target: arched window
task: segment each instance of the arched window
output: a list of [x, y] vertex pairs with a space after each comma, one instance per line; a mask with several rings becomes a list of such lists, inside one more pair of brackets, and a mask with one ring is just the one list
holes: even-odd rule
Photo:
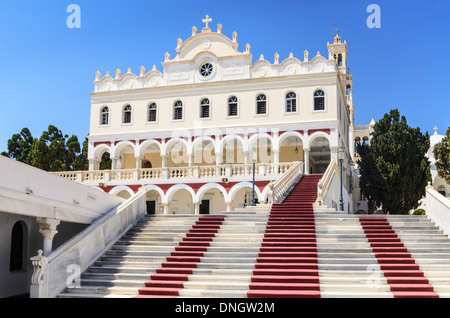
[[317, 90], [314, 94], [314, 110], [316, 111], [321, 110], [325, 110], [325, 94], [323, 90]]
[[286, 112], [296, 112], [297, 110], [297, 105], [296, 100], [297, 102], [296, 94], [292, 92], [291, 92], [286, 95]]
[[151, 122], [156, 122], [157, 120], [157, 105], [156, 103], [152, 103], [149, 107], [148, 112], [148, 121]]
[[123, 115], [123, 123], [127, 123], [125, 124], [131, 123], [132, 107], [129, 105], [128, 105], [124, 108]]
[[105, 106], [105, 107], [102, 108], [101, 113], [101, 125], [108, 125], [109, 123], [109, 108]]
[[23, 270], [23, 265], [24, 243], [24, 230], [22, 225], [20, 221], [16, 222], [12, 229], [11, 238], [10, 262], [10, 271], [14, 271]]
[[230, 97], [228, 101], [228, 116], [237, 116], [238, 114], [238, 101], [237, 97], [233, 96], [234, 97]]
[[173, 119], [176, 120], [182, 120], [183, 118], [183, 103], [181, 101], [177, 101], [176, 103], [175, 101], [174, 108]]
[[267, 112], [267, 100], [266, 95], [262, 94], [257, 97], [257, 114], [266, 114]]
[[209, 99], [206, 99], [206, 98], [201, 101], [200, 110], [200, 118], [210, 118], [210, 103]]

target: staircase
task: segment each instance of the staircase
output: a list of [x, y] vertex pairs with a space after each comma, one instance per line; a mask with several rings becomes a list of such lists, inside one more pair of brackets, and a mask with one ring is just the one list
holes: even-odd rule
[[143, 298], [173, 297], [236, 298], [304, 297], [308, 298], [359, 297], [381, 298], [404, 297], [450, 297], [450, 241], [426, 216], [368, 216], [344, 215], [338, 212], [313, 212], [313, 204], [317, 196], [317, 183], [321, 175], [304, 176], [282, 203], [273, 205], [270, 212], [250, 209], [214, 215], [200, 216], [196, 215], [146, 216], [81, 276], [81, 287], [69, 288], [59, 295], [60, 298], [130, 297]]

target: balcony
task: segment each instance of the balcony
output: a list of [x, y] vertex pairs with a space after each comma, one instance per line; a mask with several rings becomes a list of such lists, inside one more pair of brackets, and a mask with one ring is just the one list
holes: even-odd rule
[[[92, 186], [114, 184], [114, 185], [125, 184], [159, 183], [198, 182], [220, 182], [225, 179], [228, 181], [240, 181], [251, 180], [253, 173], [253, 164], [225, 164], [223, 165], [197, 166], [139, 169], [128, 169], [106, 170], [63, 172], [55, 172], [54, 174], [63, 178], [76, 182]], [[275, 180], [291, 168], [296, 162], [291, 162], [287, 163], [259, 163], [255, 165], [255, 179]]]

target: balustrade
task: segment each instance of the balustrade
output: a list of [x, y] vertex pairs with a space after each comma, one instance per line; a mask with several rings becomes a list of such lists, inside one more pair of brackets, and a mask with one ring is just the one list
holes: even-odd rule
[[[253, 164], [228, 164], [223, 165], [200, 166], [182, 167], [153, 168], [147, 169], [122, 169], [110, 170], [88, 171], [62, 172], [55, 172], [54, 174], [69, 180], [79, 182], [93, 183], [97, 184], [100, 183], [139, 180], [155, 180], [201, 178], [221, 178], [244, 177], [248, 177], [253, 175]], [[273, 176], [275, 179], [284, 174], [297, 163], [292, 162], [290, 163], [257, 163], [255, 166], [255, 176]]]

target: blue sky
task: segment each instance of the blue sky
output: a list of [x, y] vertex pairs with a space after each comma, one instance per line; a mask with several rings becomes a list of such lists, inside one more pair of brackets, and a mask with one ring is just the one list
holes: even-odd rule
[[[49, 124], [55, 125], [65, 134], [78, 136], [81, 142], [89, 132], [90, 108], [90, 92], [94, 90], [93, 82], [97, 69], [104, 75], [108, 70], [113, 74], [118, 67], [124, 72], [129, 68], [137, 75], [141, 64], [149, 70], [155, 64], [161, 72], [165, 51], [174, 57], [177, 37], [185, 40], [190, 37], [192, 26], [203, 27], [202, 20], [207, 13], [213, 19], [212, 28], [221, 22], [225, 36], [232, 37], [233, 30], [238, 33], [239, 50], [244, 51], [246, 43], [250, 43], [254, 61], [262, 54], [272, 63], [274, 53], [279, 52], [281, 61], [289, 56], [289, 52], [302, 59], [304, 49], [314, 56], [317, 51], [327, 54], [327, 41], [333, 42], [333, 23], [349, 47], [349, 66], [354, 77], [355, 122], [359, 125], [368, 124], [373, 118], [377, 121], [392, 108], [398, 108], [412, 126], [433, 133], [433, 127], [437, 124], [442, 135], [450, 124], [450, 82], [447, 75], [450, 70], [450, 23], [448, 17], [450, 13], [450, 1], [376, 0], [267, 1], [263, 0], [196, 1], [110, 0], [53, 0], [31, 1], [3, 1], [0, 10], [0, 56], [2, 75], [0, 79], [2, 111], [0, 118], [0, 151], [6, 150], [8, 138], [27, 126], [35, 137], [39, 137]], [[81, 29], [69, 29], [65, 23], [69, 15], [65, 10], [73, 2], [81, 7]], [[366, 22], [369, 15], [365, 10], [373, 2], [381, 7], [381, 29], [368, 29]]]

